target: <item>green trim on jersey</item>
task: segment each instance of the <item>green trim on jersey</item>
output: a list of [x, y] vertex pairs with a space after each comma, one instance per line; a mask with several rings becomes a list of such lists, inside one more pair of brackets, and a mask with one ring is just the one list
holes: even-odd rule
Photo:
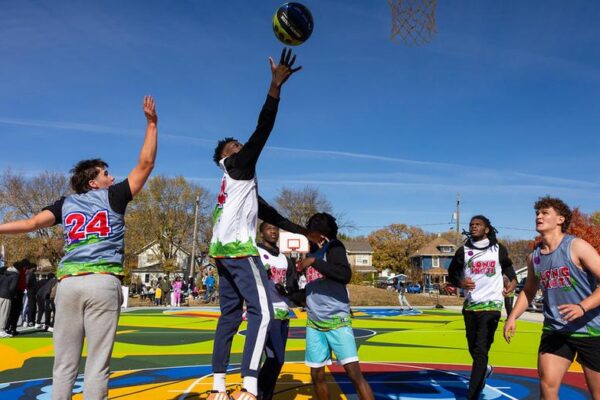
[[111, 274], [120, 276], [124, 274], [123, 264], [106, 262], [101, 260], [94, 262], [68, 262], [60, 264], [57, 273], [57, 278], [61, 279], [67, 276], [72, 276], [90, 274]]
[[286, 309], [276, 308], [274, 310], [274, 319], [279, 320], [288, 320], [290, 319], [290, 315], [289, 310]]
[[67, 254], [77, 248], [87, 245], [98, 243], [104, 240], [100, 238], [98, 234], [94, 234], [83, 240], [74, 243], [65, 247], [64, 249]]
[[347, 317], [333, 316], [330, 320], [326, 321], [317, 321], [307, 318], [307, 327], [308, 327], [322, 331], [328, 331], [336, 329], [343, 327], [352, 327], [351, 317]]
[[598, 329], [588, 326], [585, 327], [588, 332], [559, 332], [553, 329], [551, 325], [543, 325], [543, 331], [546, 332], [563, 334], [563, 335], [574, 338], [583, 338], [596, 337], [600, 337], [600, 329]]
[[470, 303], [470, 304], [465, 301], [463, 305], [463, 309], [467, 311], [501, 311], [503, 306], [502, 302], [496, 301], [491, 301], [475, 303]]
[[213, 221], [213, 225], [215, 225], [219, 218], [222, 214], [223, 212], [223, 208], [221, 205], [217, 205], [213, 211], [212, 215]]
[[251, 237], [245, 242], [243, 243], [239, 241], [232, 242], [224, 244], [219, 241], [211, 243], [209, 250], [209, 255], [215, 258], [237, 258], [251, 256], [258, 256], [259, 254], [258, 250], [253, 241]]

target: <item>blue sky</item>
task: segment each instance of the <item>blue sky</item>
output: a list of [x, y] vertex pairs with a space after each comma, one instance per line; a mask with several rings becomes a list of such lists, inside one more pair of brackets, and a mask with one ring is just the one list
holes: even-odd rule
[[[315, 30], [309, 41], [295, 49], [303, 69], [284, 86], [277, 123], [257, 168], [261, 194], [271, 201], [283, 186], [299, 189], [307, 185], [320, 188], [336, 210], [356, 225], [355, 236], [395, 222], [419, 225], [432, 232], [449, 229], [457, 193], [461, 195], [463, 222], [476, 212], [488, 215], [504, 237], [528, 238], [534, 235], [532, 203], [541, 195], [553, 194], [588, 213], [600, 209], [600, 185], [598, 160], [600, 113], [600, 27], [595, 18], [600, 12], [599, 1], [438, 1], [438, 32], [431, 44], [413, 48], [389, 40], [391, 25], [389, 7], [385, 0], [304, 1], [314, 14]], [[66, 172], [79, 159], [99, 156], [109, 161], [112, 173], [123, 178], [134, 167], [146, 124], [140, 107], [143, 94], [154, 94], [159, 114], [160, 144], [156, 174], [182, 175], [216, 192], [221, 172], [211, 161], [216, 140], [228, 135], [244, 140], [252, 133], [270, 81], [268, 55], [278, 57], [282, 46], [273, 36], [270, 19], [281, 1], [137, 1], [22, 1], [5, 2], [0, 13], [0, 167], [32, 175], [44, 170]]]

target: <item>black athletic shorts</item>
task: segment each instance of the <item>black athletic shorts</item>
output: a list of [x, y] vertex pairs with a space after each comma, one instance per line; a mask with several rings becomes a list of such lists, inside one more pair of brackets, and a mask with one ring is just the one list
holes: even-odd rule
[[539, 353], [550, 353], [573, 361], [577, 354], [577, 360], [580, 364], [597, 372], [600, 372], [600, 337], [571, 337], [565, 334], [549, 332], [543, 332], [539, 348]]

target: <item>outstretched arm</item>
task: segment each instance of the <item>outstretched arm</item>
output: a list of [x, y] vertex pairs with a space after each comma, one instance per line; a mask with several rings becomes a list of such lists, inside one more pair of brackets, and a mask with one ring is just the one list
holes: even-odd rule
[[300, 70], [302, 67], [292, 68], [297, 56], [293, 55], [291, 49], [283, 48], [279, 63], [276, 65], [271, 57], [269, 59], [272, 75], [272, 79], [270, 85], [267, 99], [260, 114], [257, 126], [255, 131], [239, 152], [227, 158], [226, 163], [227, 170], [235, 169], [229, 173], [235, 179], [242, 179], [246, 180], [251, 179], [254, 175], [254, 170], [259, 157], [273, 128], [278, 107], [278, 103], [280, 95], [281, 87], [289, 78], [292, 74]]
[[0, 234], [9, 234], [28, 233], [37, 230], [50, 227], [55, 224], [55, 216], [50, 210], [44, 210], [32, 217], [32, 218], [14, 221], [3, 224], [0, 225]]
[[271, 206], [260, 196], [258, 196], [258, 218], [266, 222], [284, 230], [289, 232], [306, 235], [307, 233], [306, 229], [290, 221], [286, 218], [281, 215], [278, 211]]
[[130, 173], [128, 177], [128, 181], [132, 196], [134, 196], [140, 192], [154, 167], [155, 163], [157, 148], [157, 116], [155, 108], [155, 104], [152, 96], [144, 96], [143, 109], [147, 120], [147, 124], [144, 142], [140, 153], [138, 163]]

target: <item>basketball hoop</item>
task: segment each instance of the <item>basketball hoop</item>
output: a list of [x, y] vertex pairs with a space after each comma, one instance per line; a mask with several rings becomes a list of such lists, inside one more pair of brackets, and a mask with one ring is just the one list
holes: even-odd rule
[[418, 46], [430, 42], [433, 36], [437, 31], [435, 15], [437, 0], [387, 0], [391, 8], [392, 18], [392, 22], [391, 39], [393, 40], [398, 37], [404, 42], [410, 45]]
[[299, 239], [288, 239], [287, 242], [287, 247], [289, 248], [290, 252], [290, 257], [296, 260], [297, 260], [299, 254], [297, 250], [301, 247], [301, 243]]

